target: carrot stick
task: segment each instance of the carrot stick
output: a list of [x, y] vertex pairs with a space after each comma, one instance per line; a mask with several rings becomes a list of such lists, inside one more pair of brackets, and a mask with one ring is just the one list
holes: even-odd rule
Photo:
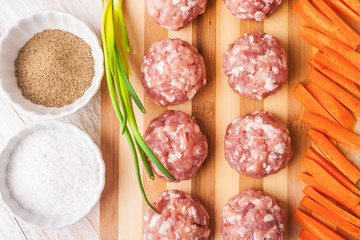
[[360, 16], [347, 6], [343, 1], [339, 0], [328, 0], [339, 12], [353, 20], [359, 23], [360, 23]]
[[316, 30], [306, 27], [303, 26], [300, 33], [302, 37], [308, 41], [309, 43], [318, 48], [322, 50], [326, 47], [327, 47], [337, 52], [347, 59], [350, 62], [359, 69], [360, 69], [360, 54], [353, 49], [342, 43]]
[[320, 185], [322, 185], [334, 194], [339, 196], [335, 200], [342, 204], [343, 205], [348, 208], [353, 208], [360, 203], [360, 198], [358, 197], [343, 186], [334, 178], [323, 169], [319, 164], [314, 161], [310, 159], [306, 161], [302, 161], [302, 164], [307, 171], [312, 175], [315, 182], [319, 184]]
[[309, 112], [310, 112], [324, 117], [332, 121], [337, 122], [334, 117], [330, 115], [324, 107], [314, 98], [312, 94], [310, 94], [299, 82], [293, 91], [292, 94]]
[[312, 69], [308, 75], [308, 79], [310, 80], [323, 89], [329, 93], [334, 97], [342, 104], [357, 115], [360, 116], [360, 101], [344, 90], [325, 76], [319, 72], [313, 69]]
[[318, 240], [318, 238], [317, 238], [310, 232], [304, 229], [300, 234], [299, 237], [300, 240]]
[[321, 240], [346, 240], [346, 239], [333, 230], [331, 229], [315, 218], [298, 209], [296, 209], [296, 211], [294, 215], [294, 217], [305, 229], [311, 233], [317, 238]]
[[328, 173], [338, 181], [345, 187], [352, 192], [356, 194], [360, 194], [360, 190], [342, 173], [332, 164], [311, 148], [310, 148], [306, 151], [305, 156], [309, 159], [311, 159], [318, 163], [321, 167], [325, 169]]
[[319, 132], [312, 129], [308, 130], [308, 134], [312, 140], [315, 144], [330, 162], [346, 176], [351, 182], [355, 184], [359, 181], [360, 177], [360, 170], [340, 152], [338, 148], [323, 134]]
[[360, 42], [360, 34], [349, 24], [339, 15], [337, 13], [328, 3], [323, 0], [312, 0], [313, 4], [319, 8], [330, 20], [336, 24], [347, 38], [354, 41], [355, 43], [359, 44]]
[[360, 84], [360, 70], [353, 65], [346, 59], [336, 52], [326, 47], [322, 49], [324, 53], [318, 52], [311, 58], [321, 63], [335, 72], [347, 78], [357, 84]]
[[355, 149], [360, 150], [360, 136], [359, 136], [335, 123], [334, 122], [320, 116], [312, 114], [307, 113], [303, 113], [300, 118], [300, 120], [307, 124], [316, 130], [323, 133], [338, 142], [346, 145]]
[[315, 190], [314, 188], [307, 186], [303, 191], [306, 195], [324, 207], [332, 212], [338, 216], [355, 225], [356, 226], [360, 227], [360, 219], [349, 213], [326, 198]]
[[323, 218], [339, 227], [350, 234], [355, 237], [360, 238], [360, 229], [357, 227], [348, 222], [344, 219], [340, 217], [336, 214], [317, 203], [310, 198], [306, 196], [305, 196], [300, 203], [300, 205], [308, 209], [317, 214]]
[[293, 5], [293, 9], [306, 21], [312, 26], [327, 35], [332, 37], [354, 49], [356, 48], [358, 44], [351, 40], [355, 39], [348, 39], [343, 33], [338, 26], [320, 12], [307, 0], [300, 0]]
[[299, 179], [300, 179], [307, 185], [315, 189], [319, 192], [325, 195], [334, 201], [339, 203], [342, 202], [344, 207], [349, 210], [358, 217], [360, 218], [360, 205], [352, 206], [351, 204], [350, 206], [348, 202], [343, 202], [343, 198], [335, 193], [337, 192], [332, 192], [331, 187], [329, 187], [327, 183], [320, 184], [316, 182], [316, 181], [313, 176], [309, 175], [311, 174], [305, 173], [303, 172], [298, 175]]
[[360, 2], [357, 0], [343, 0], [344, 3], [347, 4], [350, 9], [358, 15], [360, 15]]
[[328, 113], [330, 113], [332, 117], [336, 119], [337, 122], [345, 128], [349, 130], [353, 131], [356, 120], [348, 110], [341, 104], [330, 94], [319, 87], [314, 83], [312, 82], [306, 86], [306, 88], [315, 99], [326, 109]]
[[355, 83], [339, 74], [335, 72], [321, 63], [313, 59], [310, 59], [309, 64], [314, 68], [330, 79], [349, 91], [351, 93], [355, 96], [359, 98], [360, 98], [360, 88]]
[[326, 47], [322, 49], [322, 52], [327, 56], [330, 61], [338, 66], [338, 68], [342, 70], [344, 72], [338, 72], [338, 74], [342, 75], [357, 84], [360, 84], [360, 77], [358, 76], [354, 76], [351, 74], [360, 74], [360, 69], [355, 66], [349, 61], [344, 57], [336, 51], [327, 47]]
[[360, 205], [358, 205], [354, 207], [349, 210], [358, 217], [360, 218]]

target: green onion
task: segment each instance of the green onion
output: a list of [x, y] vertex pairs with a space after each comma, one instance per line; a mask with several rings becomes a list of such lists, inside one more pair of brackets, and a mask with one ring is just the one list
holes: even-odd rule
[[145, 201], [151, 209], [158, 213], [156, 209], [151, 205], [146, 196], [142, 183], [138, 158], [138, 152], [141, 157], [144, 166], [147, 173], [151, 179], [155, 178], [147, 158], [148, 157], [154, 164], [165, 176], [171, 180], [175, 180], [173, 176], [168, 172], [145, 142], [138, 129], [134, 112], [132, 101], [135, 103], [142, 113], [146, 112], [144, 107], [133, 88], [129, 80], [130, 72], [127, 56], [131, 49], [126, 29], [122, 7], [122, 0], [104, 0], [103, 12], [101, 29], [103, 46], [105, 61], [105, 69], [107, 84], [111, 100], [114, 110], [122, 129], [122, 134], [124, 134], [127, 140], [133, 156], [138, 184], [143, 197]]

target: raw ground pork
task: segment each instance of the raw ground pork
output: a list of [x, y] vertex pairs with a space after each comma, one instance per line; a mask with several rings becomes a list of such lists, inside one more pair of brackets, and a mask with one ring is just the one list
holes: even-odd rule
[[[195, 176], [196, 173], [206, 158], [208, 151], [208, 146], [206, 138], [201, 132], [196, 120], [187, 114], [180, 111], [169, 110], [166, 111], [158, 117], [152, 120], [145, 132], [144, 139], [148, 145], [164, 166], [173, 176], [177, 182], [184, 180], [188, 180]], [[149, 161], [156, 175], [166, 181], [171, 181], [161, 173], [151, 161]]]
[[232, 14], [241, 19], [250, 20], [263, 21], [271, 16], [276, 10], [281, 3], [281, 0], [223, 0], [225, 4], [231, 12]]
[[157, 24], [161, 26], [170, 30], [179, 30], [184, 27], [192, 21], [205, 11], [206, 7], [207, 0], [146, 0], [146, 7], [149, 14]]
[[206, 85], [206, 71], [203, 59], [196, 48], [192, 46], [188, 43], [179, 39], [165, 39], [154, 43], [147, 54], [145, 55], [143, 63], [141, 67], [141, 79], [146, 93], [153, 101], [159, 105], [166, 106], [180, 104], [185, 102], [191, 98]]
[[144, 217], [144, 229], [143, 240], [207, 240], [210, 234], [209, 223], [209, 216], [206, 210], [197, 199], [183, 192], [176, 190], [167, 190], [154, 199], [153, 205], [161, 214], [161, 216], [149, 208], [147, 210]]
[[285, 220], [286, 215], [282, 205], [278, 200], [270, 196], [259, 190], [253, 189], [249, 189], [243, 191], [229, 200], [227, 204], [224, 206], [221, 214], [222, 222], [222, 226], [221, 230], [224, 240], [285, 240]]
[[261, 178], [276, 173], [282, 169], [285, 168], [292, 156], [292, 151], [291, 142], [288, 129], [286, 127], [276, 116], [271, 113], [263, 111], [257, 111], [251, 114], [245, 114], [234, 120], [228, 126], [225, 137], [225, 157], [228, 161], [231, 167], [241, 174], [255, 178]]
[[249, 33], [242, 36], [233, 42], [223, 56], [223, 67], [225, 74], [228, 78], [229, 84], [233, 91], [242, 96], [248, 98], [252, 98], [260, 100], [276, 93], [284, 83], [288, 75], [287, 60], [285, 51], [278, 40], [269, 34], [256, 32], [254, 33]]

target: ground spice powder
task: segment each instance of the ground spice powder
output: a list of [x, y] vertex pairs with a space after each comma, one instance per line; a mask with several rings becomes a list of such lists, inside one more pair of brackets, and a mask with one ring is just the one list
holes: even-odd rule
[[58, 30], [48, 29], [33, 36], [19, 51], [15, 63], [15, 73], [17, 80], [17, 84], [21, 91], [23, 96], [35, 104], [40, 104], [49, 107], [61, 107], [72, 103], [83, 95], [90, 86], [95, 73], [94, 64], [94, 59], [92, 55], [90, 46], [82, 39], [66, 31]]

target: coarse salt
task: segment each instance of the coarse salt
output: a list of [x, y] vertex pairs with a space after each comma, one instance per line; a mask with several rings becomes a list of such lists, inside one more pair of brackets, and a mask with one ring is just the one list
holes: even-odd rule
[[48, 217], [63, 216], [80, 209], [96, 195], [99, 185], [99, 165], [97, 161], [95, 152], [92, 148], [88, 140], [68, 130], [49, 128], [35, 131], [24, 138], [16, 147], [11, 155], [7, 171], [7, 181], [12, 197], [18, 202], [20, 206], [36, 214]]

